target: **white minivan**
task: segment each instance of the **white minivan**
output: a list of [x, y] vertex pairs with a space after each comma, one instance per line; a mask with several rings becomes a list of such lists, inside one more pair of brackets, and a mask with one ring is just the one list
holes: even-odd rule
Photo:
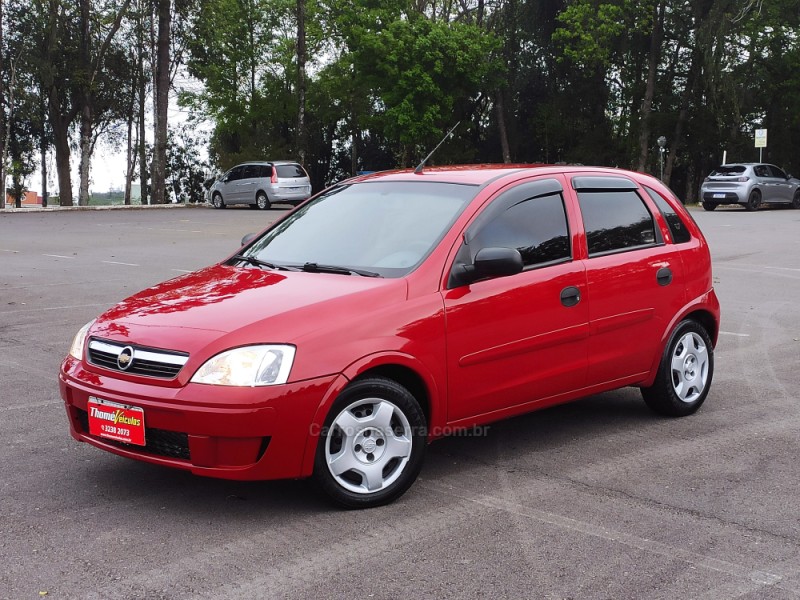
[[299, 163], [288, 161], [273, 161], [271, 162], [249, 162], [235, 166], [222, 175], [213, 185], [210, 190], [211, 204], [218, 209], [224, 208], [228, 205], [245, 204], [264, 210], [269, 209], [272, 203], [285, 203], [296, 205], [311, 196], [311, 185], [309, 176]]

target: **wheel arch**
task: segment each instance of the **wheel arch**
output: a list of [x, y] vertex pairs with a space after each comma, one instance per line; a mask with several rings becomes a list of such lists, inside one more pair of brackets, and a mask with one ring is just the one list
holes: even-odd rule
[[[307, 477], [313, 473], [315, 456], [321, 432], [332, 405], [345, 388], [353, 382], [374, 377], [381, 377], [392, 380], [406, 388], [418, 401], [425, 416], [429, 432], [439, 429], [435, 424], [440, 422], [445, 413], [441, 405], [442, 400], [434, 377], [422, 363], [410, 355], [391, 353], [380, 353], [365, 357], [351, 364], [335, 379], [319, 404], [308, 433], [303, 459], [301, 477]], [[429, 441], [433, 438], [429, 435]]]
[[659, 350], [656, 354], [647, 379], [638, 385], [642, 387], [648, 387], [652, 385], [657, 375], [658, 368], [662, 356], [675, 328], [683, 321], [689, 319], [696, 321], [706, 330], [712, 343], [712, 348], [716, 347], [719, 333], [718, 306], [716, 316], [713, 309], [713, 303], [710, 308], [704, 303], [689, 305], [685, 310], [678, 314], [671, 320], [662, 337], [658, 346]]

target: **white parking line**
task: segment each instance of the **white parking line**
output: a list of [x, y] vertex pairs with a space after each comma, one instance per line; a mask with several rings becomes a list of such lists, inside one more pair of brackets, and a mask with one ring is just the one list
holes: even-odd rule
[[739, 337], [750, 337], [750, 334], [737, 333], [733, 332], [720, 331], [719, 334], [722, 335], [727, 335]]
[[105, 261], [100, 261], [107, 264], [122, 265], [127, 266], [138, 267], [141, 265], [137, 264], [130, 263], [115, 261], [107, 261], [103, 260]]
[[43, 256], [51, 257], [56, 258], [70, 259], [74, 259], [76, 257], [72, 256], [68, 256], [51, 254], [43, 254]]

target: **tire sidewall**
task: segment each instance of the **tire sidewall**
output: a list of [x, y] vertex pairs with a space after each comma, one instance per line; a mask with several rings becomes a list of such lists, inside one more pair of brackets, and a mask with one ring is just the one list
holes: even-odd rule
[[[259, 192], [256, 197], [256, 206], [261, 210], [268, 210], [271, 206], [268, 196], [264, 192]], [[262, 204], [262, 198], [263, 200], [263, 207]]]
[[213, 195], [212, 200], [212, 204], [216, 209], [220, 209], [225, 207], [225, 204], [223, 199], [222, 198], [221, 194], [217, 193]]
[[[371, 378], [354, 381], [344, 390], [332, 405], [318, 438], [313, 477], [321, 489], [338, 505], [350, 509], [375, 507], [390, 503], [401, 496], [416, 480], [423, 463], [427, 442], [427, 426], [424, 414], [418, 402], [408, 390], [392, 380], [381, 378]], [[339, 484], [329, 470], [326, 457], [326, 447], [328, 443], [332, 424], [342, 411], [355, 402], [369, 398], [376, 398], [390, 401], [404, 414], [412, 430], [412, 447], [411, 454], [399, 477], [385, 489], [367, 494], [359, 494], [346, 489]]]
[[[657, 376], [652, 387], [642, 390], [645, 401], [651, 409], [658, 413], [669, 416], [687, 416], [697, 411], [704, 402], [709, 392], [712, 382], [714, 371], [714, 350], [710, 337], [704, 327], [692, 319], [687, 319], [680, 322], [673, 331], [662, 355]], [[705, 386], [699, 397], [692, 402], [688, 403], [680, 399], [675, 391], [672, 379], [672, 370], [671, 361], [678, 343], [686, 334], [691, 332], [699, 336], [705, 344], [708, 355], [708, 374]]]

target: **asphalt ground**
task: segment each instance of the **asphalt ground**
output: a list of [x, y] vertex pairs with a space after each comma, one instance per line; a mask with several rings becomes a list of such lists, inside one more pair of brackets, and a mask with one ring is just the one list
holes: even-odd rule
[[281, 211], [174, 209], [0, 213], [0, 598], [174, 599], [307, 598], [609, 598], [786, 599], [800, 596], [800, 211], [720, 209], [712, 213], [692, 211], [709, 240], [714, 257], [715, 285], [724, 311], [713, 386], [705, 404], [695, 416], [671, 421], [647, 411], [636, 389], [625, 389], [494, 424], [481, 437], [453, 437], [432, 444], [419, 481], [394, 505], [367, 511], [336, 510], [306, 481], [244, 483], [206, 479], [117, 457], [71, 440], [57, 385], [57, 369], [77, 328], [117, 301], [151, 284], [217, 261], [236, 249], [243, 234], [262, 228]]

